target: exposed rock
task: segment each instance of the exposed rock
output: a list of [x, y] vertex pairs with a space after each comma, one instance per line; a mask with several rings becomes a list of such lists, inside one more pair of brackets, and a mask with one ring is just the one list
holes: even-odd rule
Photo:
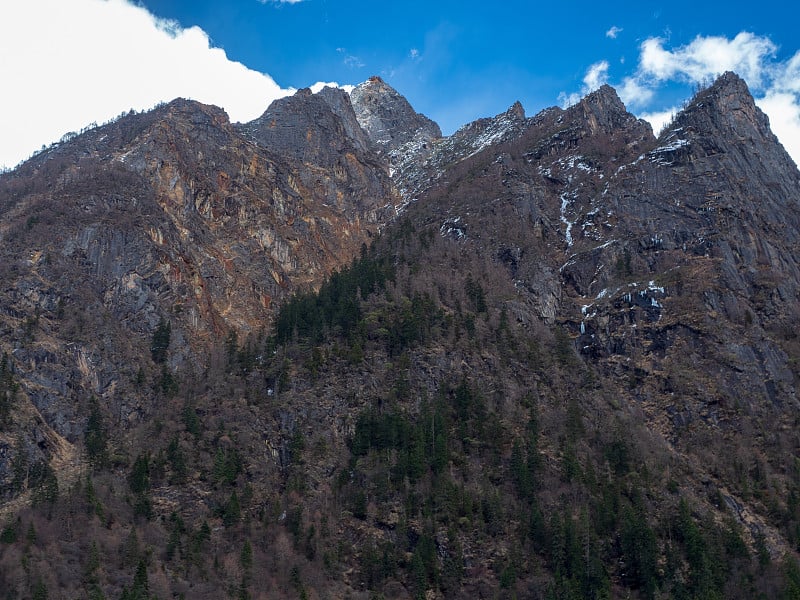
[[325, 203], [340, 210], [357, 210], [373, 224], [386, 222], [393, 214], [395, 205], [399, 203], [390, 181], [385, 164], [379, 160], [371, 146], [370, 141], [358, 123], [347, 93], [338, 88], [327, 87], [313, 95], [309, 89], [300, 90], [293, 96], [275, 100], [260, 118], [236, 128], [267, 150], [284, 159], [288, 157], [300, 162], [301, 167], [296, 170], [298, 180], [307, 188], [323, 198]]
[[367, 153], [370, 141], [358, 123], [346, 92], [338, 88], [326, 87], [315, 95], [308, 88], [299, 90], [295, 95], [275, 100], [259, 118], [236, 127], [265, 148], [279, 155], [322, 166], [334, 167], [347, 152]]
[[[328, 91], [323, 96], [301, 95], [300, 109], [283, 111], [294, 127], [275, 139], [283, 154], [264, 149], [241, 136], [220, 109], [180, 99], [144, 115], [131, 115], [80, 136], [36, 158], [2, 179], [2, 268], [7, 286], [1, 290], [4, 334], [2, 349], [17, 359], [22, 385], [49, 425], [73, 442], [83, 434], [83, 417], [76, 399], [96, 394], [125, 422], [136, 422], [151, 409], [134, 398], [129, 371], [137, 356], [148, 355], [151, 336], [160, 319], [171, 320], [173, 343], [169, 361], [171, 369], [200, 360], [232, 330], [243, 336], [268, 327], [275, 305], [298, 288], [314, 288], [327, 275], [352, 259], [394, 212], [397, 197], [376, 157], [345, 136], [348, 129], [330, 106], [348, 107], [344, 92]], [[304, 145], [316, 162], [301, 163], [290, 150], [304, 115], [324, 115], [329, 126]], [[350, 110], [350, 129], [358, 126]]]
[[414, 110], [406, 99], [379, 77], [375, 76], [355, 87], [349, 95], [359, 123], [369, 138], [381, 152], [389, 156], [408, 142], [428, 143], [441, 137], [441, 130], [437, 124]]
[[518, 101], [506, 111], [493, 118], [480, 119], [462, 127], [451, 136], [437, 140], [429, 144], [419, 145], [412, 141], [401, 148], [394, 163], [393, 178], [400, 192], [407, 201], [412, 201], [426, 189], [430, 187], [455, 164], [464, 160], [495, 144], [513, 139], [521, 134], [528, 125], [522, 105]]

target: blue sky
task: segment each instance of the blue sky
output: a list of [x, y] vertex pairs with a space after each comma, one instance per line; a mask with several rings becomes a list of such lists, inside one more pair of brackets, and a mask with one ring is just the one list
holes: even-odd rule
[[[417, 109], [436, 119], [447, 133], [470, 120], [502, 111], [519, 99], [530, 113], [558, 102], [559, 93], [580, 93], [587, 67], [606, 59], [610, 83], [619, 82], [636, 68], [640, 44], [649, 38], [662, 38], [671, 49], [688, 44], [699, 35], [735, 37], [742, 30], [770, 38], [778, 48], [778, 57], [787, 58], [800, 49], [800, 8], [792, 19], [785, 2], [759, 2], [755, 11], [753, 3], [684, 1], [607, 3], [594, 1], [537, 3], [530, 1], [426, 0], [386, 1], [306, 0], [295, 3], [244, 1], [224, 4], [205, 0], [145, 0], [144, 4], [157, 15], [177, 20], [184, 25], [198, 25], [234, 59], [270, 75], [282, 86], [302, 87], [320, 80], [356, 84], [377, 73], [409, 98]], [[651, 110], [667, 109], [692, 92], [690, 86], [665, 86]]]
[[129, 108], [143, 109], [178, 95], [224, 106], [234, 121], [256, 118], [272, 99], [321, 81], [353, 86], [376, 73], [408, 98], [414, 107], [438, 122], [446, 134], [476, 118], [498, 114], [519, 99], [530, 116], [548, 106], [570, 103], [605, 82], [615, 86], [630, 110], [658, 125], [690, 95], [695, 85], [731, 68], [744, 77], [795, 161], [800, 160], [800, 10], [784, 0], [754, 3], [685, 1], [621, 3], [448, 0], [433, 1], [279, 0], [142, 0], [135, 5], [127, 0], [3, 0], [0, 7], [0, 75], [14, 92], [0, 99], [0, 165], [11, 166], [34, 150], [94, 121], [102, 122]]

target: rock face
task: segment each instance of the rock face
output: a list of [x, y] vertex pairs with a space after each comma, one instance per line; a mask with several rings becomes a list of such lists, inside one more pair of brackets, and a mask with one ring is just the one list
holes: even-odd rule
[[[290, 134], [275, 138], [272, 150], [256, 145], [231, 126], [223, 110], [180, 99], [146, 114], [127, 116], [40, 155], [3, 179], [0, 195], [3, 287], [0, 291], [2, 348], [12, 359], [23, 397], [32, 403], [30, 425], [75, 443], [83, 435], [88, 397], [98, 397], [123, 426], [135, 424], [151, 410], [132, 386], [140, 356], [147, 356], [154, 331], [160, 320], [171, 322], [172, 346], [170, 369], [191, 363], [202, 369], [210, 351], [233, 330], [243, 337], [268, 327], [275, 305], [297, 289], [315, 288], [323, 278], [351, 260], [393, 213], [397, 197], [384, 170], [357, 140], [330, 147], [347, 128], [326, 102], [313, 104], [325, 94], [306, 102], [307, 116], [321, 109], [330, 126], [304, 146], [313, 160], [305, 164], [289, 149], [302, 119], [288, 117]], [[346, 100], [332, 93], [334, 103], [347, 107]], [[8, 476], [8, 462], [0, 470]]]
[[[403, 214], [420, 232], [435, 230], [470, 273], [478, 272], [510, 316], [535, 337], [536, 326], [544, 322], [567, 334], [573, 348], [614, 387], [617, 398], [629, 398], [614, 408], [635, 413], [653, 438], [690, 457], [692, 481], [714, 482], [736, 507], [745, 504], [733, 473], [757, 454], [781, 464], [780, 451], [796, 431], [798, 342], [792, 324], [798, 320], [798, 251], [800, 172], [773, 135], [742, 80], [730, 72], [699, 93], [657, 140], [648, 124], [628, 113], [612, 88], [605, 86], [566, 110], [551, 108], [525, 121], [506, 138], [451, 163]], [[419, 266], [419, 280], [442, 281], [451, 264], [440, 256], [448, 250], [436, 247], [404, 260]], [[785, 543], [763, 512], [759, 518], [744, 519], [740, 510], [736, 516], [753, 536], [766, 535], [776, 555], [786, 551]], [[760, 431], [774, 441], [762, 444], [747, 432]]]
[[382, 153], [388, 156], [394, 156], [397, 150], [403, 146], [412, 142], [423, 144], [441, 138], [441, 130], [437, 124], [414, 110], [406, 99], [379, 77], [375, 76], [354, 88], [350, 95], [351, 101], [359, 123], [369, 138]]
[[518, 137], [528, 125], [522, 105], [518, 101], [506, 111], [492, 118], [480, 119], [461, 128], [451, 136], [436, 140], [422, 148], [404, 148], [404, 152], [399, 154], [393, 170], [393, 179], [403, 197], [411, 202], [448, 172], [448, 168], [478, 153], [489, 146]]
[[278, 154], [306, 162], [333, 167], [348, 152], [367, 153], [369, 146], [369, 140], [359, 125], [346, 93], [340, 89], [327, 87], [315, 95], [308, 89], [299, 90], [295, 95], [275, 100], [259, 118], [247, 124], [238, 125], [237, 128], [262, 146]]
[[[385, 164], [379, 160], [365, 132], [361, 129], [346, 92], [340, 89], [327, 87], [316, 94], [307, 89], [298, 91], [294, 96], [274, 101], [261, 117], [247, 124], [237, 126], [239, 130], [266, 150], [282, 157], [289, 157], [300, 163], [299, 178], [303, 185], [324, 196], [326, 203], [342, 208], [359, 203], [358, 209], [364, 212], [372, 223], [384, 222], [391, 216], [395, 194]], [[372, 201], [376, 198], [387, 199], [387, 204], [377, 205]], [[377, 210], [390, 211], [385, 214], [377, 214]]]
[[426, 161], [431, 154], [435, 144], [442, 136], [439, 125], [414, 110], [406, 99], [379, 77], [375, 76], [351, 90], [350, 98], [359, 123], [373, 145], [389, 166], [389, 171], [402, 197], [408, 202], [414, 199], [410, 194], [409, 186], [404, 179], [404, 175]]
[[[592, 206], [603, 193], [605, 183], [619, 168], [656, 144], [650, 126], [627, 113], [613, 89], [605, 86], [568, 110], [552, 108], [525, 120], [514, 107], [505, 114], [464, 129], [442, 144], [454, 144], [458, 157], [423, 196], [444, 205], [440, 207], [443, 230], [456, 219], [465, 238], [487, 247], [485, 252], [504, 257], [519, 289], [529, 290], [527, 301], [536, 307], [536, 317], [552, 323], [561, 318], [565, 291], [564, 269], [581, 235], [578, 228], [604, 216]], [[500, 130], [498, 142], [486, 144], [457, 143], [458, 138], [469, 140], [483, 139], [483, 132]]]
[[[695, 328], [697, 342], [706, 349], [695, 360], [705, 364], [708, 373], [717, 370], [724, 354], [730, 369], [704, 397], [745, 398], [795, 403], [794, 379], [779, 341], [797, 318], [798, 278], [797, 248], [798, 214], [798, 172], [771, 132], [766, 119], [754, 103], [742, 79], [728, 73], [696, 97], [663, 133], [654, 147], [621, 167], [605, 181], [602, 193], [587, 204], [579, 194], [566, 203], [565, 218], [571, 225], [571, 254], [561, 272], [568, 291], [586, 315], [597, 313], [600, 321], [581, 317], [582, 340], [597, 356], [611, 356], [615, 348], [632, 343], [630, 328], [638, 324], [628, 318], [638, 312], [645, 322], [636, 328], [642, 344], [659, 348], [667, 362], [653, 361], [651, 369], [677, 369], [685, 347], [676, 341], [675, 331], [683, 327]], [[620, 286], [619, 270], [631, 272], [627, 286]], [[608, 269], [622, 259], [623, 269]], [[617, 309], [630, 306], [628, 317]], [[592, 215], [609, 215], [604, 223]], [[666, 360], [674, 351], [675, 364]]]
[[669, 379], [670, 373], [686, 369], [687, 347], [716, 383], [698, 387], [695, 419], [720, 397], [758, 399], [754, 404], [796, 403], [794, 380], [784, 342], [798, 316], [798, 170], [768, 128], [768, 123], [740, 78], [730, 72], [700, 93], [656, 141], [648, 125], [628, 113], [612, 88], [605, 86], [568, 110], [549, 109], [529, 120], [514, 135], [450, 169], [425, 197], [437, 206], [419, 210], [439, 212], [442, 232], [457, 232], [460, 243], [475, 244], [507, 266], [528, 306], [534, 307], [535, 317], [568, 325], [581, 352], [614, 370], [637, 355], [637, 367], [650, 375]]

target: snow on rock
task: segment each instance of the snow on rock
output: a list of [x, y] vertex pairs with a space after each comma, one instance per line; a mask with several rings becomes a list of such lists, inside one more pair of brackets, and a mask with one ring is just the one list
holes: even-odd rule
[[677, 139], [670, 142], [651, 151], [650, 154], [669, 152], [672, 152], [686, 146], [690, 145], [690, 141], [683, 139]]
[[391, 152], [392, 177], [401, 195], [410, 200], [438, 179], [444, 171], [447, 165], [464, 160], [481, 152], [492, 145], [509, 140], [521, 134], [528, 127], [528, 120], [521, 105], [517, 102], [505, 112], [492, 118], [480, 119], [461, 128], [449, 137], [434, 139], [424, 135], [414, 136]]
[[570, 202], [575, 199], [577, 193], [574, 191], [570, 192], [565, 192], [560, 195], [561, 200], [560, 217], [561, 222], [565, 224], [565, 238], [567, 242], [567, 246], [571, 247], [573, 243], [573, 239], [571, 231], [575, 221], [570, 221], [567, 217], [567, 210], [568, 212]]
[[676, 158], [690, 146], [690, 141], [680, 136], [683, 128], [679, 127], [671, 131], [665, 139], [663, 144], [647, 153], [647, 156], [652, 163], [667, 166], [674, 164]]
[[455, 217], [452, 217], [445, 220], [440, 227], [440, 234], [444, 237], [449, 237], [455, 240], [460, 240], [466, 237], [466, 226], [462, 224], [460, 215]]

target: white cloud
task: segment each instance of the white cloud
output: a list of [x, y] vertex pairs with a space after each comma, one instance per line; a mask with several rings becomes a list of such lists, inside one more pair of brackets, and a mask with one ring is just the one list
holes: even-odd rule
[[361, 59], [360, 57], [348, 53], [346, 48], [340, 47], [335, 50], [339, 53], [343, 55], [343, 62], [347, 67], [356, 69], [365, 67], [366, 65]]
[[650, 87], [643, 84], [637, 77], [626, 77], [623, 81], [621, 85], [617, 86], [617, 91], [620, 98], [626, 106], [643, 106], [648, 104], [652, 99], [654, 95], [654, 90]]
[[349, 94], [355, 87], [355, 86], [347, 84], [341, 85], [336, 82], [317, 82], [310, 86], [310, 90], [315, 94], [321, 91], [323, 88], [328, 87], [340, 88]]
[[609, 63], [606, 61], [601, 61], [590, 66], [583, 80], [584, 84], [584, 89], [587, 93], [596, 90], [607, 82], [608, 76]]
[[262, 4], [294, 4], [304, 1], [302, 0], [256, 0]]
[[774, 91], [770, 91], [762, 98], [757, 100], [757, 105], [769, 116], [771, 128], [776, 134], [786, 150], [792, 157], [796, 164], [800, 165], [800, 100], [796, 94]]
[[658, 136], [661, 132], [672, 120], [679, 111], [680, 107], [674, 107], [666, 110], [639, 114], [638, 117], [649, 122], [653, 129], [654, 134]]
[[416, 48], [412, 48], [409, 52], [409, 58], [416, 61], [421, 59], [420, 51]]
[[673, 50], [664, 49], [664, 40], [660, 38], [650, 38], [642, 42], [639, 69], [639, 76], [651, 77], [658, 81], [681, 78], [694, 82], [700, 82], [711, 79], [727, 71], [735, 71], [753, 86], [757, 87], [761, 85], [770, 58], [774, 56], [777, 48], [769, 38], [760, 37], [748, 32], [741, 32], [732, 40], [722, 37], [712, 36], [706, 37], [698, 36], [689, 44]]
[[12, 166], [46, 143], [59, 139], [65, 132], [78, 130], [92, 122], [104, 122], [131, 108], [140, 110], [180, 96], [224, 107], [233, 121], [247, 121], [259, 116], [272, 100], [294, 92], [278, 85], [271, 77], [229, 60], [222, 49], [212, 47], [208, 35], [197, 27], [183, 29], [176, 23], [158, 19], [143, 8], [121, 0], [3, 0], [0, 4], [0, 78], [4, 90], [0, 115], [0, 165]]
[[347, 55], [343, 60], [345, 65], [351, 68], [362, 68], [366, 66], [364, 62], [357, 56], [353, 55]]
[[777, 90], [789, 92], [796, 94], [800, 94], [800, 51], [799, 51], [780, 68], [774, 70], [774, 76], [773, 87]]
[[616, 39], [618, 36], [623, 30], [622, 28], [616, 26], [612, 26], [609, 30], [607, 30], [605, 34], [608, 38], [612, 39]]

